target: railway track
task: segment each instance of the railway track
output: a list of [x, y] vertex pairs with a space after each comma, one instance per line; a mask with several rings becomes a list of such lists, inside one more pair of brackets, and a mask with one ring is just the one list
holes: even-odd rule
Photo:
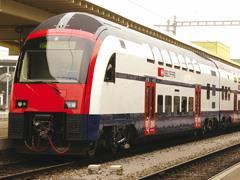
[[65, 162], [52, 164], [50, 165], [42, 165], [44, 166], [38, 165], [34, 165], [34, 167], [31, 167], [32, 164], [30, 163], [26, 165], [26, 162], [21, 162], [6, 164], [1, 166], [0, 174], [0, 179], [10, 179], [23, 178], [30, 177], [35, 174], [43, 172], [46, 172], [58, 169], [65, 168], [69, 166], [73, 166], [76, 162], [77, 161], [71, 161], [69, 162]]
[[37, 159], [34, 163], [32, 161], [18, 162], [0, 166], [0, 179], [11, 179], [22, 178], [37, 177], [41, 177], [42, 173], [49, 175], [53, 174], [61, 170], [87, 168], [87, 165], [92, 164], [99, 164], [113, 161], [119, 159], [134, 156], [138, 154], [144, 154], [144, 153], [162, 149], [180, 144], [190, 142], [194, 139], [190, 137], [186, 137], [179, 140], [174, 138], [170, 138], [163, 143], [155, 144], [149, 143], [149, 146], [144, 146], [141, 144], [136, 148], [128, 151], [124, 151], [114, 156], [105, 153], [98, 156], [94, 159], [86, 159], [80, 158], [76, 160], [54, 161], [46, 163], [47, 159], [38, 161]]
[[185, 179], [183, 180], [190, 179], [200, 179], [204, 180], [210, 178], [229, 167], [239, 162], [240, 160], [240, 144], [238, 144], [225, 148], [219, 149], [213, 152], [186, 161], [166, 168], [145, 176], [139, 178], [140, 180], [157, 179]]
[[[137, 154], [145, 153], [149, 151], [153, 151], [157, 149], [172, 146], [179, 144], [188, 142], [193, 140], [190, 138], [186, 137], [182, 139], [181, 140], [181, 141], [174, 139], [175, 140], [166, 141], [166, 143], [160, 145], [158, 144], [153, 145], [149, 146], [143, 146], [140, 144], [137, 146], [140, 148], [136, 148], [128, 151], [123, 151], [120, 153], [114, 156], [105, 153], [101, 156], [97, 155], [98, 156], [94, 159], [80, 159], [80, 158], [76, 160], [67, 162], [54, 163], [53, 159], [52, 162], [46, 163], [46, 160], [41, 160], [38, 162], [39, 158], [34, 161], [24, 161], [14, 162], [6, 164], [2, 164], [0, 167], [0, 179], [10, 179], [23, 178], [36, 177], [40, 177], [41, 173], [44, 172], [44, 174], [53, 174], [53, 173], [62, 169], [66, 169], [83, 168], [90, 164], [100, 164], [106, 162], [113, 161], [117, 159], [121, 159], [121, 158], [133, 156]], [[99, 152], [102, 153], [104, 152]], [[41, 162], [43, 161], [44, 163]]]

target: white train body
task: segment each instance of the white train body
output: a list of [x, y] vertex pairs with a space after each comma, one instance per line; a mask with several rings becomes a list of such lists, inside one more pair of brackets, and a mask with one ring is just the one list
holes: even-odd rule
[[[169, 43], [116, 24], [95, 16], [83, 13], [67, 13], [53, 17], [39, 25], [27, 38], [18, 63], [12, 90], [11, 103], [9, 113], [9, 139], [14, 140], [14, 145], [18, 151], [40, 153], [52, 153], [47, 146], [51, 146], [53, 151], [59, 154], [67, 153], [72, 154], [77, 154], [86, 146], [91, 153], [99, 144], [114, 151], [120, 146], [125, 148], [135, 141], [137, 137], [144, 137], [152, 135], [175, 135], [176, 133], [195, 132], [201, 131], [205, 133], [214, 129], [229, 127], [240, 123], [240, 71], [238, 66], [205, 53], [204, 57], [191, 51]], [[65, 151], [58, 151], [58, 146], [64, 146]]]
[[[238, 112], [240, 104], [239, 89], [239, 84], [238, 79], [240, 72], [239, 68], [228, 65], [213, 59], [202, 57], [190, 51], [133, 31], [124, 27], [121, 27], [119, 35], [127, 31], [127, 35], [120, 36], [114, 33], [105, 36], [97, 57], [94, 73], [91, 96], [90, 109], [90, 114], [95, 115], [124, 115], [131, 117], [129, 119], [136, 123], [136, 129], [144, 129], [144, 114], [146, 114], [145, 93], [146, 95], [146, 82], [152, 82], [155, 86], [155, 93], [154, 97], [155, 101], [153, 106], [155, 115], [156, 130], [154, 133], [166, 132], [162, 129], [164, 129], [170, 132], [176, 130], [185, 130], [203, 128], [205, 124], [209, 128], [215, 128], [220, 125], [220, 122], [224, 124], [231, 123], [237, 123], [239, 120]], [[105, 76], [108, 63], [113, 54], [115, 54], [115, 78], [114, 82], [107, 82], [103, 80]], [[200, 104], [200, 118], [201, 124], [194, 128], [194, 121], [196, 112], [196, 86], [200, 86], [201, 101]], [[112, 125], [118, 121], [117, 117], [113, 122], [104, 124]], [[235, 101], [237, 102], [234, 112], [234, 93], [236, 93]], [[188, 101], [183, 105], [182, 97]], [[166, 97], [172, 102], [167, 105]], [[189, 102], [193, 97], [193, 105]], [[168, 109], [166, 106], [171, 106], [171, 110]], [[159, 75], [159, 71], [164, 74]], [[137, 119], [134, 115], [138, 116]]]

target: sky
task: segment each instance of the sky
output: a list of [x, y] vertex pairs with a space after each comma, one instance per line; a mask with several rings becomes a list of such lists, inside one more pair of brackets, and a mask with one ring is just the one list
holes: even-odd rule
[[[123, 16], [147, 26], [150, 26], [158, 24], [166, 24], [167, 20], [172, 19], [174, 15], [177, 17], [177, 21], [190, 20], [240, 20], [240, 6], [238, 0], [193, 0], [117, 0], [88, 0], [88, 1], [110, 10]], [[214, 27], [201, 27], [177, 27], [177, 37], [186, 41], [218, 41], [223, 43], [231, 48], [231, 58], [240, 59], [240, 26]]]

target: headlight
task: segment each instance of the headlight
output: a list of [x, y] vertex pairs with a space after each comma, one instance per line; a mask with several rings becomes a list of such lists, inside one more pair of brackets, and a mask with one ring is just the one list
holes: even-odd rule
[[64, 108], [67, 109], [76, 109], [77, 107], [77, 101], [65, 101]]
[[27, 108], [27, 101], [25, 100], [17, 100], [16, 103], [16, 107], [19, 108]]

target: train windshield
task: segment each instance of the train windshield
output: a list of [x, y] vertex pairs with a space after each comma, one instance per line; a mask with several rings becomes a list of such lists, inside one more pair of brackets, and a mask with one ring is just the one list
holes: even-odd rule
[[78, 37], [66, 36], [49, 36], [42, 38], [34, 39], [27, 41], [24, 47], [23, 52], [20, 58], [19, 66], [17, 72], [16, 81], [24, 83], [86, 83], [87, 73], [90, 60], [93, 48], [93, 42], [89, 40]]

